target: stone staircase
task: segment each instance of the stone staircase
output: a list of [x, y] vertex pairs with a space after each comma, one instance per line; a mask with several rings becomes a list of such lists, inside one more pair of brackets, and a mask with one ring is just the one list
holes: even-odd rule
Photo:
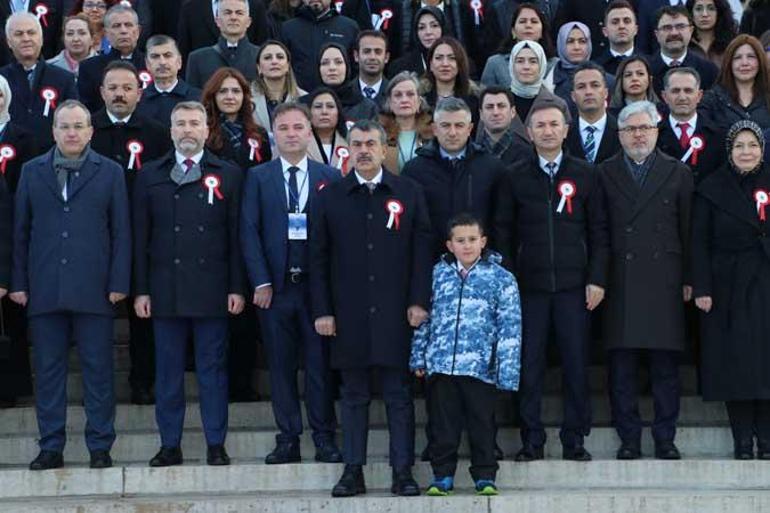
[[[205, 466], [205, 444], [200, 426], [195, 377], [189, 372], [186, 377], [188, 402], [183, 443], [184, 466], [153, 470], [146, 465], [159, 446], [153, 407], [128, 405], [127, 373], [129, 361], [124, 329], [119, 322], [115, 349], [118, 438], [113, 451], [115, 468], [90, 471], [82, 432], [85, 421], [77, 356], [71, 355], [71, 372], [68, 384], [68, 436], [64, 470], [29, 472], [25, 466], [37, 454], [35, 413], [31, 405], [0, 411], [0, 513], [387, 513], [767, 513], [770, 509], [770, 462], [758, 461], [738, 462], [731, 459], [733, 446], [723, 405], [703, 402], [696, 394], [697, 380], [693, 366], [682, 366], [683, 394], [677, 443], [685, 458], [671, 463], [651, 459], [652, 443], [647, 429], [643, 441], [644, 460], [625, 462], [613, 460], [618, 440], [610, 424], [609, 403], [606, 394], [606, 370], [600, 366], [590, 368], [594, 427], [585, 444], [596, 460], [590, 463], [562, 462], [557, 427], [561, 418], [560, 375], [557, 368], [548, 372], [548, 393], [543, 406], [543, 418], [549, 427], [545, 461], [522, 464], [511, 461], [520, 444], [513, 417], [511, 395], [500, 394], [497, 407], [499, 429], [498, 440], [508, 459], [501, 462], [498, 480], [502, 495], [492, 498], [474, 497], [467, 471], [468, 447], [463, 441], [456, 495], [446, 498], [396, 498], [389, 495], [390, 469], [387, 464], [388, 440], [384, 403], [376, 399], [372, 404], [366, 479], [370, 494], [352, 499], [331, 499], [329, 492], [341, 473], [342, 465], [314, 463], [312, 441], [307, 433], [302, 440], [303, 464], [265, 466], [262, 459], [273, 447], [275, 430], [269, 401], [231, 404], [227, 449], [234, 462], [230, 467]], [[419, 452], [424, 445], [425, 404], [421, 399], [416, 400], [416, 446]], [[416, 463], [415, 476], [423, 488], [432, 477], [429, 464]], [[257, 377], [260, 395], [269, 396], [268, 373], [262, 370]], [[641, 406], [644, 419], [652, 418], [652, 400], [644, 398]]]

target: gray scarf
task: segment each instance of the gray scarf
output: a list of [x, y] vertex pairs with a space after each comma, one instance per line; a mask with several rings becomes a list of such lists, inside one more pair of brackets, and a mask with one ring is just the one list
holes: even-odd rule
[[69, 176], [71, 172], [79, 171], [82, 167], [88, 154], [90, 149], [90, 145], [87, 145], [83, 152], [75, 159], [66, 158], [61, 152], [58, 147], [55, 148], [53, 156], [53, 164], [60, 190], [63, 191], [65, 187], [70, 181]]

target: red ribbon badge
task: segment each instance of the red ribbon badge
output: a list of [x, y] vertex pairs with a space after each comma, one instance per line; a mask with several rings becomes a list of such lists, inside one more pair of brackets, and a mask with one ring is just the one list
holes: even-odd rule
[[213, 174], [208, 174], [203, 178], [203, 182], [204, 186], [208, 189], [208, 204], [213, 206], [215, 196], [220, 200], [224, 200], [224, 197], [220, 190], [221, 180], [217, 175]]
[[350, 154], [347, 148], [343, 147], [338, 147], [336, 151], [336, 155], [338, 160], [336, 167], [341, 170], [341, 174], [345, 177], [348, 173], [348, 162]]
[[34, 8], [35, 13], [37, 18], [45, 28], [48, 28], [48, 24], [47, 15], [49, 12], [48, 6], [43, 3], [38, 3]]
[[259, 152], [260, 147], [260, 143], [258, 139], [254, 138], [249, 138], [248, 143], [250, 147], [249, 160], [259, 162], [263, 161], [261, 155]]
[[474, 13], [474, 22], [476, 26], [479, 26], [483, 17], [483, 5], [482, 0], [470, 0], [470, 6]]
[[698, 157], [699, 153], [705, 148], [705, 142], [703, 138], [698, 135], [694, 135], [689, 142], [689, 148], [685, 154], [680, 158], [681, 162], [686, 163], [689, 158], [690, 160], [690, 165], [697, 165]]
[[770, 195], [768, 195], [768, 192], [762, 189], [759, 189], [754, 192], [754, 197], [760, 221], [766, 221], [766, 217], [765, 208], [770, 201]]
[[142, 89], [145, 90], [149, 85], [153, 83], [153, 78], [150, 72], [146, 70], [144, 70], [138, 73], [139, 78], [142, 83]]
[[561, 197], [556, 210], [557, 214], [562, 212], [566, 204], [567, 213], [571, 215], [572, 213], [572, 204], [571, 200], [577, 192], [575, 183], [569, 180], [564, 180], [558, 183], [557, 189]]
[[338, 14], [341, 14], [344, 2], [342, 1], [335, 1], [334, 4]]
[[389, 20], [393, 18], [393, 10], [385, 8], [381, 11], [377, 22], [374, 27], [374, 30], [388, 30], [389, 24]]
[[404, 208], [401, 202], [395, 199], [391, 199], [386, 202], [386, 209], [389, 213], [389, 217], [386, 226], [387, 229], [392, 229], [399, 230], [400, 224], [400, 215], [404, 212]]
[[134, 169], [138, 170], [142, 169], [141, 156], [144, 150], [143, 144], [137, 140], [131, 140], [127, 143], [126, 147], [130, 154], [129, 161], [127, 166], [130, 171]]
[[0, 145], [0, 173], [5, 175], [6, 171], [7, 162], [14, 159], [16, 156], [16, 150], [12, 145], [8, 144]]
[[59, 95], [57, 90], [52, 87], [44, 87], [40, 92], [41, 97], [46, 102], [44, 107], [43, 114], [44, 117], [48, 117], [52, 109], [56, 110], [56, 101]]

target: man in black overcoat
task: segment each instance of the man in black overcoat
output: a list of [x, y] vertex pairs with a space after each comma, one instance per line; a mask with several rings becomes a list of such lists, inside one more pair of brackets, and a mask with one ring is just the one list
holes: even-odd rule
[[[40, 21], [43, 31], [43, 40], [42, 53], [45, 59], [53, 58], [63, 46], [61, 34], [63, 18], [68, 13], [67, 6], [60, 0], [27, 0], [26, 5], [26, 11], [15, 11], [15, 1], [0, 2], [0, 26], [4, 26], [11, 15], [20, 12], [26, 12], [34, 16]], [[0, 64], [5, 65], [13, 61], [8, 51], [5, 31], [0, 34]]]
[[679, 459], [680, 455], [674, 443], [680, 396], [678, 361], [685, 344], [684, 303], [690, 299], [692, 290], [689, 284], [689, 257], [690, 215], [693, 187], [692, 173], [684, 164], [656, 149], [659, 115], [654, 104], [645, 101], [631, 103], [620, 112], [618, 122], [623, 152], [599, 165], [598, 169], [607, 204], [611, 242], [610, 265], [604, 314], [604, 338], [609, 354], [610, 395], [613, 421], [621, 441], [617, 459], [636, 459], [641, 457], [640, 449], [642, 424], [638, 408], [637, 372], [642, 355], [648, 357], [655, 411], [652, 432], [655, 443], [655, 457], [662, 459]]
[[370, 382], [373, 372], [378, 375], [387, 409], [390, 440], [390, 463], [393, 468], [392, 492], [399, 495], [419, 495], [419, 489], [411, 474], [414, 457], [414, 411], [408, 369], [412, 330], [426, 318], [430, 300], [431, 260], [431, 233], [425, 201], [420, 187], [410, 180], [392, 174], [381, 166], [385, 156], [386, 134], [377, 122], [362, 120], [351, 127], [348, 140], [354, 169], [344, 179], [327, 185], [316, 201], [310, 244], [310, 276], [315, 328], [320, 335], [330, 337], [331, 366], [342, 371], [342, 410], [344, 473], [332, 492], [334, 497], [346, 497], [365, 492], [362, 466], [366, 463], [369, 403], [371, 399]]

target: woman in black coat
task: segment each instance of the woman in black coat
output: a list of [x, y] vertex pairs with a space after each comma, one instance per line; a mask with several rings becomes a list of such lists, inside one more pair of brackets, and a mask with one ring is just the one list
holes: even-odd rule
[[434, 42], [445, 35], [449, 35], [443, 11], [433, 6], [424, 6], [418, 10], [414, 17], [414, 21], [412, 29], [413, 48], [391, 63], [387, 69], [387, 75], [390, 79], [402, 71], [409, 71], [421, 76], [425, 73], [428, 53]]
[[357, 76], [352, 77], [352, 69], [345, 48], [335, 43], [326, 43], [321, 47], [318, 57], [318, 72], [322, 87], [328, 87], [336, 94], [341, 103], [344, 120], [353, 122], [363, 119], [376, 120], [379, 113], [379, 109], [376, 103], [361, 94]]
[[754, 435], [757, 439], [759, 459], [770, 459], [770, 344], [767, 337], [770, 332], [770, 241], [767, 237], [770, 212], [770, 173], [762, 161], [764, 145], [761, 128], [752, 121], [742, 120], [732, 125], [727, 136], [728, 163], [702, 181], [696, 191], [692, 229], [693, 287], [696, 306], [701, 310], [701, 383], [704, 401], [725, 401], [732, 429], [735, 459], [754, 459]]

